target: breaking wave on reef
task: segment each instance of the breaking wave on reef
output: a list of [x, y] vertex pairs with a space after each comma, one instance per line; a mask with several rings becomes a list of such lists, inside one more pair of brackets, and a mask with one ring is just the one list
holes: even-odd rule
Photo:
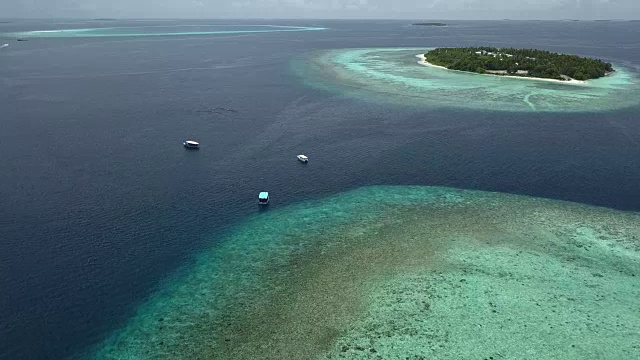
[[121, 37], [193, 35], [245, 34], [252, 33], [314, 31], [326, 29], [319, 27], [306, 27], [271, 25], [239, 25], [235, 26], [231, 25], [165, 25], [162, 26], [109, 27], [101, 28], [66, 29], [30, 31], [9, 33], [4, 35], [11, 37], [26, 38], [56, 38], [79, 37]]

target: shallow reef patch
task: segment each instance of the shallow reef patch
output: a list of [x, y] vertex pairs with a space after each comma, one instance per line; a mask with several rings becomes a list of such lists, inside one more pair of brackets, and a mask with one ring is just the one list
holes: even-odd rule
[[205, 252], [179, 274], [169, 279], [129, 322], [98, 348], [93, 356], [100, 359], [214, 358], [219, 359], [347, 358], [352, 359], [453, 359], [468, 358], [505, 359], [533, 357], [574, 359], [591, 358], [635, 358], [640, 356], [640, 315], [637, 308], [640, 291], [640, 214], [524, 196], [435, 187], [378, 186], [362, 188], [319, 200], [261, 213], [237, 226], [222, 243]]
[[430, 48], [368, 48], [364, 49], [339, 49], [318, 51], [296, 59], [292, 63], [291, 68], [307, 85], [335, 93], [373, 102], [392, 103], [410, 106], [432, 108], [458, 108], [499, 111], [542, 112], [588, 112], [607, 111], [639, 105], [640, 101], [640, 84], [635, 73], [614, 64], [615, 71], [612, 75], [589, 81], [584, 85], [579, 85], [461, 72], [419, 65], [416, 55], [427, 52]]

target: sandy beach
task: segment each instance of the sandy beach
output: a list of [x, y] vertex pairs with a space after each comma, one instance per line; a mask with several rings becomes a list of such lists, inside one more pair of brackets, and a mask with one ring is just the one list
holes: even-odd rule
[[[492, 74], [480, 74], [478, 75], [495, 76], [509, 78], [514, 78], [518, 79], [531, 80], [551, 82], [564, 84], [579, 85], [588, 85], [588, 81], [574, 80], [576, 79], [566, 80], [559, 80], [546, 78], [542, 78], [519, 76], [502, 75]], [[420, 59], [418, 63], [422, 65], [452, 71], [456, 71], [465, 72], [467, 71], [454, 70], [446, 68], [446, 67], [433, 64], [427, 61], [424, 54], [419, 54], [415, 56]]]

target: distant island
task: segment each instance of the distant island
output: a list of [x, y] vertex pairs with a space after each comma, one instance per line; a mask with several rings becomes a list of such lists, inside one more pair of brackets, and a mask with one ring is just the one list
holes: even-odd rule
[[581, 81], [603, 77], [614, 71], [612, 64], [600, 60], [533, 49], [498, 48], [488, 47], [471, 47], [467, 48], [437, 48], [424, 54], [424, 60], [427, 65], [436, 65], [447, 69], [465, 71], [484, 74], [504, 75], [548, 79], [563, 81]]
[[414, 23], [411, 25], [416, 26], [447, 26], [447, 24], [446, 23], [430, 22], [423, 22], [419, 23]]

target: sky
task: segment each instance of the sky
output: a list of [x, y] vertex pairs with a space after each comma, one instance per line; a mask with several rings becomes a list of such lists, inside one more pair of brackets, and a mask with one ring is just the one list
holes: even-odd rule
[[124, 17], [131, 18], [328, 18], [427, 19], [627, 19], [640, 19], [640, 0], [0, 0], [0, 18], [45, 18], [49, 17], [66, 18]]

